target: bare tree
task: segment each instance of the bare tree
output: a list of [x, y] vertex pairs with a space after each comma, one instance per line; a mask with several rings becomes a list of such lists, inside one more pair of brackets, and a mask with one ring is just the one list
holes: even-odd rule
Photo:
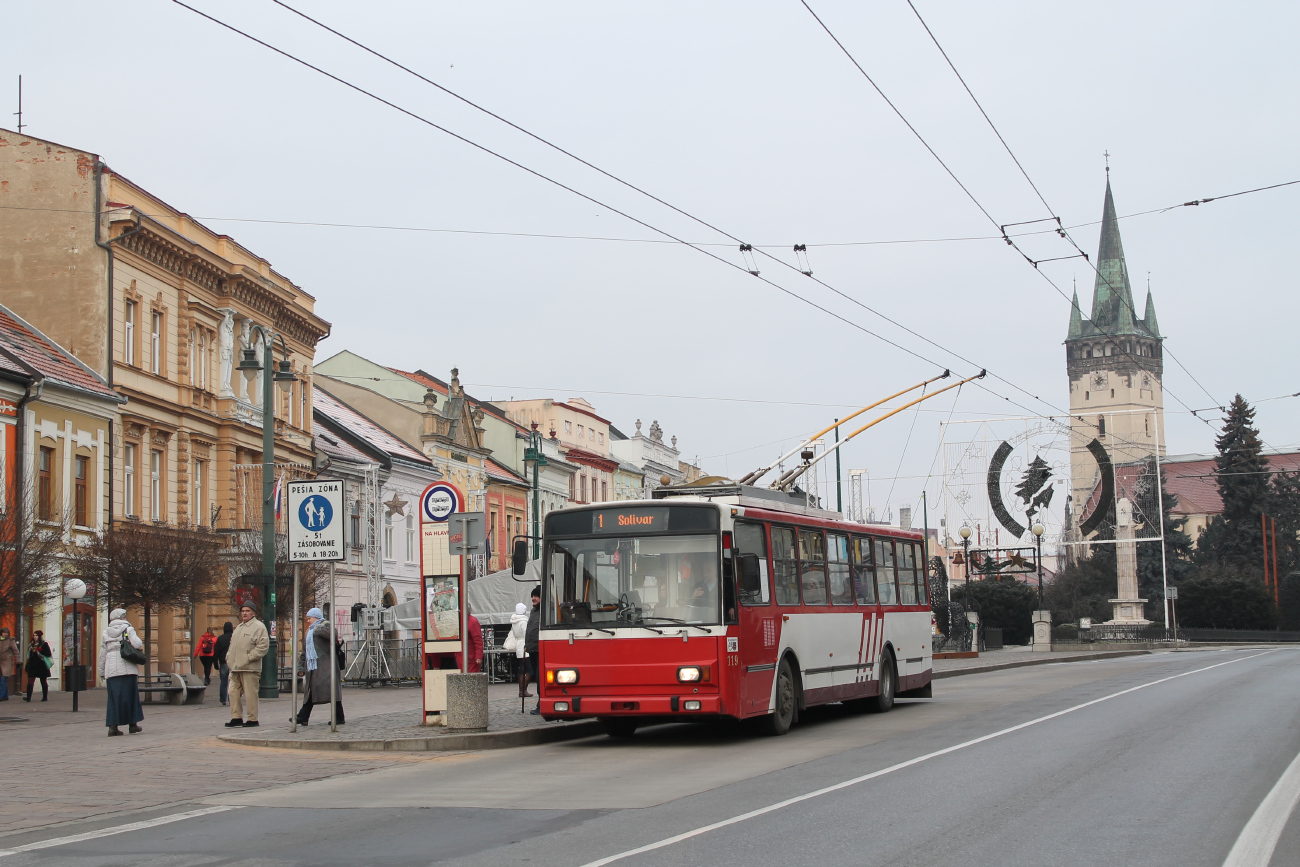
[[[220, 597], [225, 583], [218, 580], [217, 558], [220, 538], [206, 529], [131, 522], [121, 522], [80, 550], [77, 559], [78, 574], [99, 580], [115, 606], [143, 608], [146, 648], [152, 646], [151, 614], [159, 610], [185, 608], [194, 603]], [[147, 660], [144, 674], [151, 675], [151, 665]]]
[[62, 561], [65, 552], [64, 529], [67, 525], [66, 520], [33, 521], [26, 505], [34, 503], [32, 486], [28, 484], [19, 490], [11, 489], [0, 511], [0, 616], [13, 614], [16, 621], [21, 620], [23, 609], [60, 598]]
[[[295, 564], [288, 562], [286, 534], [277, 533], [275, 539], [276, 544], [275, 563], [277, 605], [276, 610], [277, 634], [289, 636], [296, 627], [289, 622], [292, 618], [293, 566], [299, 566], [302, 611], [328, 599], [328, 567], [325, 563], [303, 562]], [[262, 569], [261, 549], [262, 539], [260, 532], [238, 532], [230, 538], [228, 547], [222, 552], [221, 558], [229, 572], [229, 584], [233, 587], [243, 576], [260, 576]], [[281, 662], [285, 659], [290, 643], [287, 639], [279, 643]], [[260, 580], [254, 578], [260, 594], [262, 586]]]

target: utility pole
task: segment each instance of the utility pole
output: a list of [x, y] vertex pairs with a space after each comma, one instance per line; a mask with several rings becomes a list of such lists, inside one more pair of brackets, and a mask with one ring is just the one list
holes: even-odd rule
[[22, 100], [22, 77], [20, 73], [18, 77], [18, 111], [14, 113], [17, 117], [17, 132], [21, 135], [25, 125], [22, 120], [23, 115]]
[[[837, 511], [842, 512], [842, 487], [841, 458], [840, 453], [838, 448], [836, 448], [836, 481], [837, 503]], [[836, 425], [834, 430], [835, 438], [835, 442], [839, 444], [839, 418], [835, 419]]]

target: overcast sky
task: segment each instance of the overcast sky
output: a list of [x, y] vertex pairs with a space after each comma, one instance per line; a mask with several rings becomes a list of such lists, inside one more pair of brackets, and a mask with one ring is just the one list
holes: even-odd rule
[[[845, 447], [844, 468], [869, 468], [876, 510], [940, 496], [939, 421], [989, 414], [1062, 413], [1069, 401], [1063, 349], [1070, 305], [1011, 248], [886, 104], [800, 3], [310, 3], [299, 8], [481, 105], [791, 265], [793, 244], [807, 244], [814, 276], [938, 345], [930, 344], [779, 263], [759, 257], [761, 276], [916, 354], [907, 353], [745, 273], [734, 242], [571, 161], [265, 0], [195, 0], [196, 7], [606, 204], [600, 207], [256, 45], [166, 0], [114, 4], [0, 2], [7, 42], [0, 58], [1, 125], [13, 127], [17, 76], [23, 74], [26, 132], [100, 154], [110, 167], [255, 251], [317, 299], [317, 312], [334, 326], [316, 359], [348, 349], [387, 365], [446, 375], [454, 364], [479, 398], [583, 395], [625, 432], [655, 419], [710, 471], [737, 477], [845, 412], [949, 368], [965, 376], [986, 367], [999, 377], [900, 414]], [[1108, 152], [1120, 215], [1297, 179], [1300, 6], [1290, 3], [916, 3], [918, 8], [1049, 204], [1095, 258]], [[1212, 451], [1214, 431], [1184, 411], [1226, 403], [1236, 391], [1255, 401], [1298, 391], [1295, 356], [1298, 185], [1120, 222], [1138, 311], [1150, 278], [1168, 354], [1165, 377], [1169, 453]], [[999, 224], [1049, 216], [904, 1], [816, 2], [811, 7]], [[682, 245], [233, 222], [232, 218], [650, 240], [664, 237], [611, 211], [612, 207], [707, 249], [725, 264]], [[1300, 442], [1300, 398], [1259, 403], [1259, 425], [1270, 446]], [[1080, 258], [1040, 266], [1068, 294], [1076, 278], [1086, 315], [1094, 274]], [[1050, 233], [1022, 239], [1028, 256], [1042, 260], [1075, 252]], [[847, 243], [981, 237], [936, 243]]]

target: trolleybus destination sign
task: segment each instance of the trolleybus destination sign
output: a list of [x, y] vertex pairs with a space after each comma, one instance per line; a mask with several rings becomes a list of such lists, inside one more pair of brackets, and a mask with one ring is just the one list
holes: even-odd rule
[[344, 559], [343, 484], [341, 480], [316, 480], [287, 483], [288, 529], [289, 562], [328, 561], [340, 561]]

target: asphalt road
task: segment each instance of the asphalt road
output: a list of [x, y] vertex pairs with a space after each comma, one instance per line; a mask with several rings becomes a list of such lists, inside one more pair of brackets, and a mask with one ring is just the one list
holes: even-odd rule
[[[785, 738], [764, 738], [742, 728], [663, 726], [641, 732], [628, 743], [600, 738], [529, 748], [466, 754], [233, 795], [72, 827], [0, 838], [0, 867], [32, 865], [372, 865], [702, 865], [809, 864], [826, 865], [1152, 865], [1258, 867], [1300, 866], [1300, 819], [1293, 816], [1300, 780], [1300, 649], [1257, 649], [1173, 654], [1019, 669], [937, 681], [934, 700], [901, 703], [887, 716], [854, 716], [836, 707], [815, 712]], [[141, 823], [134, 831], [104, 835], [125, 823]]]

